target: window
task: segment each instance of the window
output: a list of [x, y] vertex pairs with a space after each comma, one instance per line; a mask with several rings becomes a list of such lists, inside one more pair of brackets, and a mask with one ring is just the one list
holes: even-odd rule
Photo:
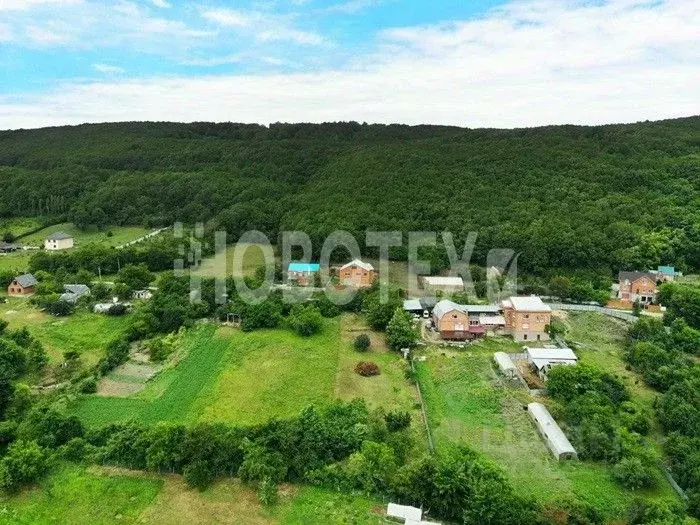
[[525, 319], [529, 319], [529, 314], [525, 314]]
[[527, 340], [528, 339], [528, 335], [527, 334], [523, 334], [523, 340]]

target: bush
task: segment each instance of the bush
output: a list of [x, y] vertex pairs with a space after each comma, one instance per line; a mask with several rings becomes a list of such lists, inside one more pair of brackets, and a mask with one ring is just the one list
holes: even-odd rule
[[89, 377], [80, 382], [79, 387], [79, 391], [86, 394], [93, 393], [97, 392], [97, 381], [95, 377]]
[[107, 311], [107, 315], [114, 316], [121, 316], [126, 314], [127, 310], [127, 309], [126, 305], [119, 303], [114, 303], [116, 304], [111, 305]]
[[386, 328], [387, 338], [387, 343], [389, 347], [395, 350], [400, 350], [404, 348], [410, 348], [415, 346], [418, 336], [416, 328], [414, 327], [411, 315], [400, 308], [397, 308], [394, 313]]
[[268, 477], [267, 477], [260, 481], [257, 494], [260, 502], [265, 506], [270, 506], [276, 503], [278, 498], [278, 492], [277, 485]]
[[634, 457], [628, 457], [623, 459], [615, 465], [612, 470], [613, 476], [616, 480], [624, 486], [631, 489], [649, 488], [655, 485], [656, 479], [653, 470], [648, 466], [644, 464], [640, 458]]
[[319, 332], [322, 328], [323, 324], [323, 318], [318, 308], [314, 306], [295, 305], [291, 311], [288, 320], [289, 324], [293, 330], [302, 336], [307, 337]]
[[380, 370], [377, 364], [373, 362], [366, 361], [362, 361], [357, 363], [355, 367], [355, 372], [360, 375], [366, 377], [378, 375], [380, 374]]
[[409, 412], [403, 411], [392, 411], [388, 413], [384, 417], [387, 427], [390, 432], [395, 432], [409, 427], [411, 422], [411, 416]]
[[354, 349], [359, 352], [365, 352], [370, 349], [371, 344], [371, 340], [367, 334], [359, 334], [355, 339], [353, 345]]
[[45, 450], [38, 445], [35, 441], [18, 441], [9, 445], [7, 453], [0, 462], [0, 488], [6, 492], [15, 492], [24, 485], [35, 481], [49, 469], [49, 457]]
[[57, 300], [47, 305], [46, 309], [51, 315], [64, 317], [70, 315], [73, 311], [73, 305], [66, 301], [61, 300]]

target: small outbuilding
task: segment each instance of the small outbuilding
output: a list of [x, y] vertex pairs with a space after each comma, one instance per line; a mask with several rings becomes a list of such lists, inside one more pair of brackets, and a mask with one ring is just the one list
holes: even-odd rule
[[561, 429], [543, 404], [534, 402], [527, 405], [527, 410], [529, 415], [535, 424], [540, 434], [544, 440], [548, 448], [557, 460], [573, 460], [577, 459], [577, 453]]
[[464, 283], [462, 278], [458, 276], [423, 276], [421, 278], [423, 289], [432, 293], [440, 292], [448, 294], [465, 290], [464, 289]]
[[525, 351], [527, 358], [529, 364], [537, 373], [541, 379], [546, 380], [546, 375], [554, 366], [569, 365], [575, 365], [578, 361], [576, 354], [569, 348], [560, 348], [556, 347], [550, 348], [537, 348], [525, 347]]
[[513, 378], [517, 376], [517, 369], [515, 365], [509, 356], [504, 352], [496, 352], [493, 357], [494, 360], [498, 367], [500, 372], [507, 378]]
[[74, 304], [82, 297], [90, 295], [90, 290], [88, 286], [83, 284], [65, 284], [64, 287], [64, 293], [60, 295], [60, 300], [73, 304]]

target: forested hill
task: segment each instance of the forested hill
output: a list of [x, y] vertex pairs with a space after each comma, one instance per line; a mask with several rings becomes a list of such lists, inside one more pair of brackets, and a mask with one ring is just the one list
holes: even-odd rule
[[700, 116], [659, 122], [591, 127], [563, 126], [516, 130], [473, 130], [450, 127], [361, 125], [356, 123], [276, 125], [141, 123], [102, 124], [0, 132], [0, 216], [39, 215], [46, 221], [70, 219], [79, 224], [168, 224], [175, 220], [208, 222], [209, 228], [225, 228], [233, 239], [246, 229], [259, 228], [274, 238], [281, 229], [302, 229], [316, 238], [337, 229], [350, 230], [363, 240], [365, 230], [447, 230], [463, 237], [471, 230], [479, 232], [477, 258], [493, 247], [510, 247], [522, 252], [519, 264], [536, 273], [553, 268], [642, 268], [664, 263], [693, 271], [700, 265]]

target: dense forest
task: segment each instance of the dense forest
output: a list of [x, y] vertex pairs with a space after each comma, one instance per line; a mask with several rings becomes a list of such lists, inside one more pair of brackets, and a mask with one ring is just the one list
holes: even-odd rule
[[339, 228], [355, 233], [362, 247], [366, 230], [451, 231], [462, 241], [470, 230], [478, 232], [475, 262], [482, 263], [489, 248], [512, 248], [521, 253], [519, 265], [530, 273], [547, 274], [559, 269], [604, 271], [611, 275], [620, 269], [639, 269], [670, 263], [685, 271], [696, 271], [700, 262], [700, 116], [659, 122], [590, 127], [564, 126], [512, 130], [470, 129], [431, 126], [371, 125], [354, 123], [249, 125], [226, 123], [119, 123], [0, 132], [0, 217], [39, 216], [45, 223], [68, 219], [80, 225], [123, 224], [166, 225], [174, 221], [205, 222], [209, 231], [225, 228], [231, 241], [250, 228], [262, 230], [274, 241], [282, 229], [306, 230], [320, 249], [322, 237]]

